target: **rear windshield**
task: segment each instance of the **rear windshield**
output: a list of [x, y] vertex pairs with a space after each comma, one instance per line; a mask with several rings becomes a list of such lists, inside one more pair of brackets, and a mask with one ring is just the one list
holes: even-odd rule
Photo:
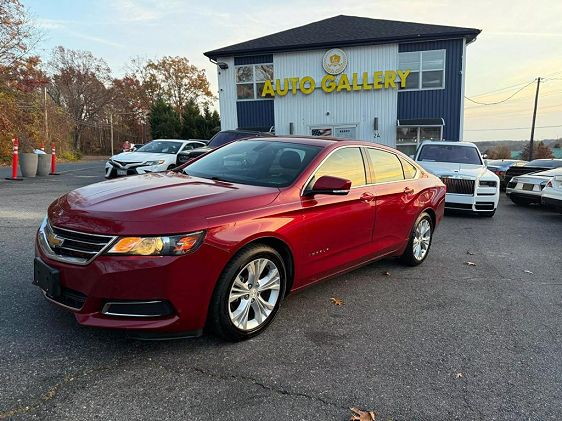
[[458, 163], [465, 164], [482, 165], [481, 157], [478, 149], [468, 146], [444, 145], [423, 145], [417, 161], [434, 162]]

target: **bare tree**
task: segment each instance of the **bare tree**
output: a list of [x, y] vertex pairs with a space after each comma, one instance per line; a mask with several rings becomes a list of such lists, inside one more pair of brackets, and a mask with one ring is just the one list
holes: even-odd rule
[[68, 112], [74, 123], [73, 134], [73, 145], [76, 150], [81, 150], [81, 135], [85, 127], [93, 125], [103, 117], [105, 107], [111, 102], [112, 96], [109, 87], [112, 81], [110, 69], [104, 60], [94, 57], [90, 52], [66, 49], [60, 45], [53, 51], [49, 66], [52, 73], [50, 85], [48, 89], [51, 98]]

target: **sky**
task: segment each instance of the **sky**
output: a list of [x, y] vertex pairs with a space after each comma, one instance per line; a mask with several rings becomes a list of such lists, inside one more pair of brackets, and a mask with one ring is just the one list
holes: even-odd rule
[[262, 1], [206, 0], [22, 0], [43, 35], [42, 43], [37, 47], [40, 55], [46, 57], [52, 48], [59, 45], [74, 49], [87, 50], [107, 61], [115, 76], [123, 76], [132, 57], [158, 58], [167, 55], [185, 56], [195, 65], [206, 70], [214, 92], [218, 90], [216, 68], [202, 53], [208, 51], [341, 14], [375, 18], [477, 28], [483, 30], [476, 41], [467, 47], [466, 96], [480, 103], [501, 102], [521, 88], [514, 97], [497, 105], [481, 105], [465, 100], [465, 140], [475, 141], [480, 140], [529, 139], [536, 83], [532, 83], [538, 76], [546, 79], [541, 83], [536, 125], [535, 139], [562, 138], [562, 0], [487, 0], [306, 0]]

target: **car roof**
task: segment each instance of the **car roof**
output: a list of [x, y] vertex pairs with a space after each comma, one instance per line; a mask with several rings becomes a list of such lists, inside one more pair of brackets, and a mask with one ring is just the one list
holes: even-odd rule
[[[258, 137], [251, 139], [245, 139], [248, 140], [258, 140], [296, 143], [300, 143], [308, 145], [317, 146], [324, 148], [335, 147], [343, 145], [356, 146], [375, 147], [395, 153], [400, 151], [388, 146], [377, 143], [365, 141], [349, 139], [345, 139], [333, 137], [315, 136], [282, 135], [284, 136], [266, 137]], [[244, 141], [244, 139], [240, 139], [240, 141]]]
[[197, 141], [197, 140], [175, 139], [152, 139], [152, 141], [161, 141], [165, 142], [169, 141], [180, 142], [188, 142]]
[[420, 146], [423, 146], [427, 144], [437, 145], [452, 146], [460, 146], [473, 147], [478, 148], [477, 145], [471, 142], [459, 141], [436, 141], [426, 140], [428, 141], [423, 141]]

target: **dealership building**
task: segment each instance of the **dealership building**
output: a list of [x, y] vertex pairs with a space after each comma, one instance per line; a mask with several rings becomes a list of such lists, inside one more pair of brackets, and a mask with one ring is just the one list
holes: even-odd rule
[[221, 124], [223, 130], [236, 128], [273, 131], [278, 135], [310, 135], [343, 137], [371, 141], [395, 147], [409, 154], [413, 153], [418, 143], [424, 140], [462, 140], [463, 130], [464, 89], [466, 69], [466, 48], [481, 31], [477, 29], [374, 19], [342, 15], [204, 53], [217, 65]]

